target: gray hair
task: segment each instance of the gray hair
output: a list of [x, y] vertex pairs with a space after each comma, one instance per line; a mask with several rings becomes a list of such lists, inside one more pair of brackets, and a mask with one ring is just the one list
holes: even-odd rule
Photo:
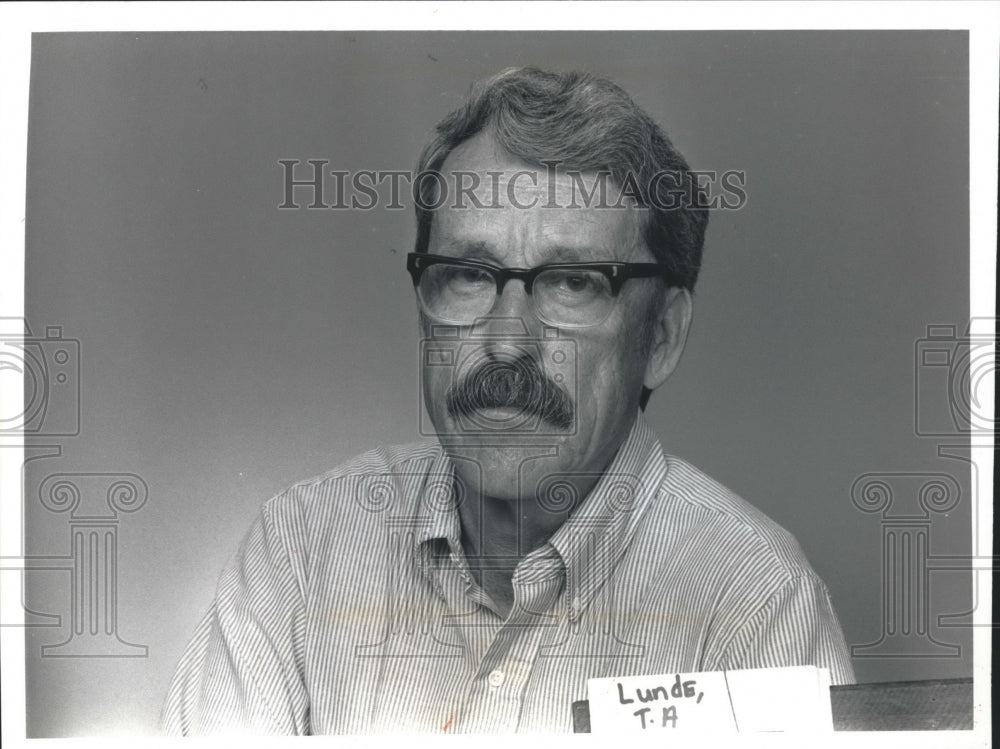
[[[561, 168], [608, 173], [618, 186], [635, 185], [642, 204], [650, 209], [643, 233], [648, 248], [673, 276], [671, 284], [692, 290], [697, 279], [708, 218], [706, 195], [690, 173], [689, 165], [658, 126], [619, 86], [608, 80], [580, 72], [558, 74], [530, 67], [508, 69], [474, 84], [465, 104], [438, 123], [435, 137], [425, 148], [418, 163], [418, 173], [439, 172], [452, 150], [488, 127], [499, 145], [513, 155], [531, 164], [558, 161]], [[427, 252], [437, 180], [422, 179], [418, 186], [416, 252]], [[662, 172], [672, 174], [672, 181], [653, 178]], [[678, 203], [677, 192], [684, 196]]]

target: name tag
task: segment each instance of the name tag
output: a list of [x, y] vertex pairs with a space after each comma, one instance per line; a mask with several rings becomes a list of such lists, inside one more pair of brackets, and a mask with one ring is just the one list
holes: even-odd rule
[[832, 731], [829, 670], [808, 666], [796, 667], [590, 679], [588, 685], [591, 732], [609, 734], [625, 732], [653, 735], [675, 732], [747, 733], [762, 732], [801, 732]]

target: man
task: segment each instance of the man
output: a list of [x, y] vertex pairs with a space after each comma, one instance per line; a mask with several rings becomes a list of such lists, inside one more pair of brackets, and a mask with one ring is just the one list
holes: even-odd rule
[[571, 703], [586, 698], [587, 678], [809, 664], [830, 668], [835, 683], [853, 681], [849, 655], [825, 588], [792, 538], [758, 511], [680, 459], [666, 455], [640, 414], [647, 398], [675, 369], [685, 342], [707, 217], [685, 161], [654, 123], [613, 83], [580, 74], [556, 75], [524, 68], [504, 72], [476, 86], [466, 104], [443, 121], [420, 161], [416, 252], [408, 256], [422, 327], [420, 376], [435, 443], [377, 450], [269, 500], [219, 584], [218, 596], [183, 657], [168, 698], [164, 723], [170, 732], [354, 733], [393, 730], [461, 732], [571, 730]]

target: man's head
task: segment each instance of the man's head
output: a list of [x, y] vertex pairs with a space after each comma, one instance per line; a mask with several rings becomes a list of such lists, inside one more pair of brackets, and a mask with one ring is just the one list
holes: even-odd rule
[[[649, 207], [642, 224], [643, 237], [649, 250], [677, 279], [678, 285], [692, 291], [697, 280], [708, 214], [695, 197], [703, 192], [692, 180], [687, 162], [657, 125], [616, 83], [580, 72], [557, 74], [533, 68], [514, 68], [475, 83], [464, 105], [444, 118], [436, 128], [436, 137], [424, 148], [416, 173], [441, 172], [447, 158], [458, 145], [486, 130], [503, 150], [536, 167], [544, 168], [544, 162], [556, 161], [562, 169], [583, 172], [609, 171], [612, 182], [620, 189], [631, 175], [644, 204]], [[421, 194], [417, 206], [416, 252], [426, 252], [436, 211], [423, 208], [436, 205], [438, 181], [429, 179], [419, 182]]]
[[[600, 474], [612, 459], [649, 392], [664, 382], [680, 358], [690, 319], [690, 293], [697, 276], [707, 214], [677, 194], [697, 195], [684, 160], [652, 121], [616, 84], [581, 74], [557, 75], [525, 69], [506, 71], [476, 86], [465, 106], [447, 116], [420, 160], [420, 171], [440, 174], [440, 178], [419, 181], [417, 252], [410, 265], [418, 282], [424, 332], [439, 358], [423, 367], [424, 400], [432, 420], [466, 482], [482, 481], [481, 490], [495, 497], [525, 496], [552, 474]], [[565, 263], [597, 265], [528, 273], [499, 273], [492, 268], [525, 269]], [[460, 261], [452, 267], [441, 257]], [[453, 191], [445, 201], [441, 189]]]

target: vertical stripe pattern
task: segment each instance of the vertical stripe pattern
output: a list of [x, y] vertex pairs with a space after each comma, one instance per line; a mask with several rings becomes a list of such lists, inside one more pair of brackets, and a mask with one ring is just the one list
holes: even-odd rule
[[572, 728], [571, 703], [586, 698], [587, 678], [796, 665], [830, 667], [834, 684], [854, 681], [848, 651], [826, 589], [791, 536], [749, 504], [680, 459], [666, 455], [640, 415], [612, 464], [580, 506], [546, 544], [522, 558], [514, 574], [514, 606], [504, 619], [470, 573], [460, 542], [460, 526], [452, 492], [453, 468], [438, 444], [377, 449], [323, 476], [296, 485], [267, 503], [220, 579], [216, 598], [182, 657], [165, 705], [163, 727], [170, 734], [242, 733], [261, 734], [370, 733], [388, 731], [457, 732], [570, 732]]

